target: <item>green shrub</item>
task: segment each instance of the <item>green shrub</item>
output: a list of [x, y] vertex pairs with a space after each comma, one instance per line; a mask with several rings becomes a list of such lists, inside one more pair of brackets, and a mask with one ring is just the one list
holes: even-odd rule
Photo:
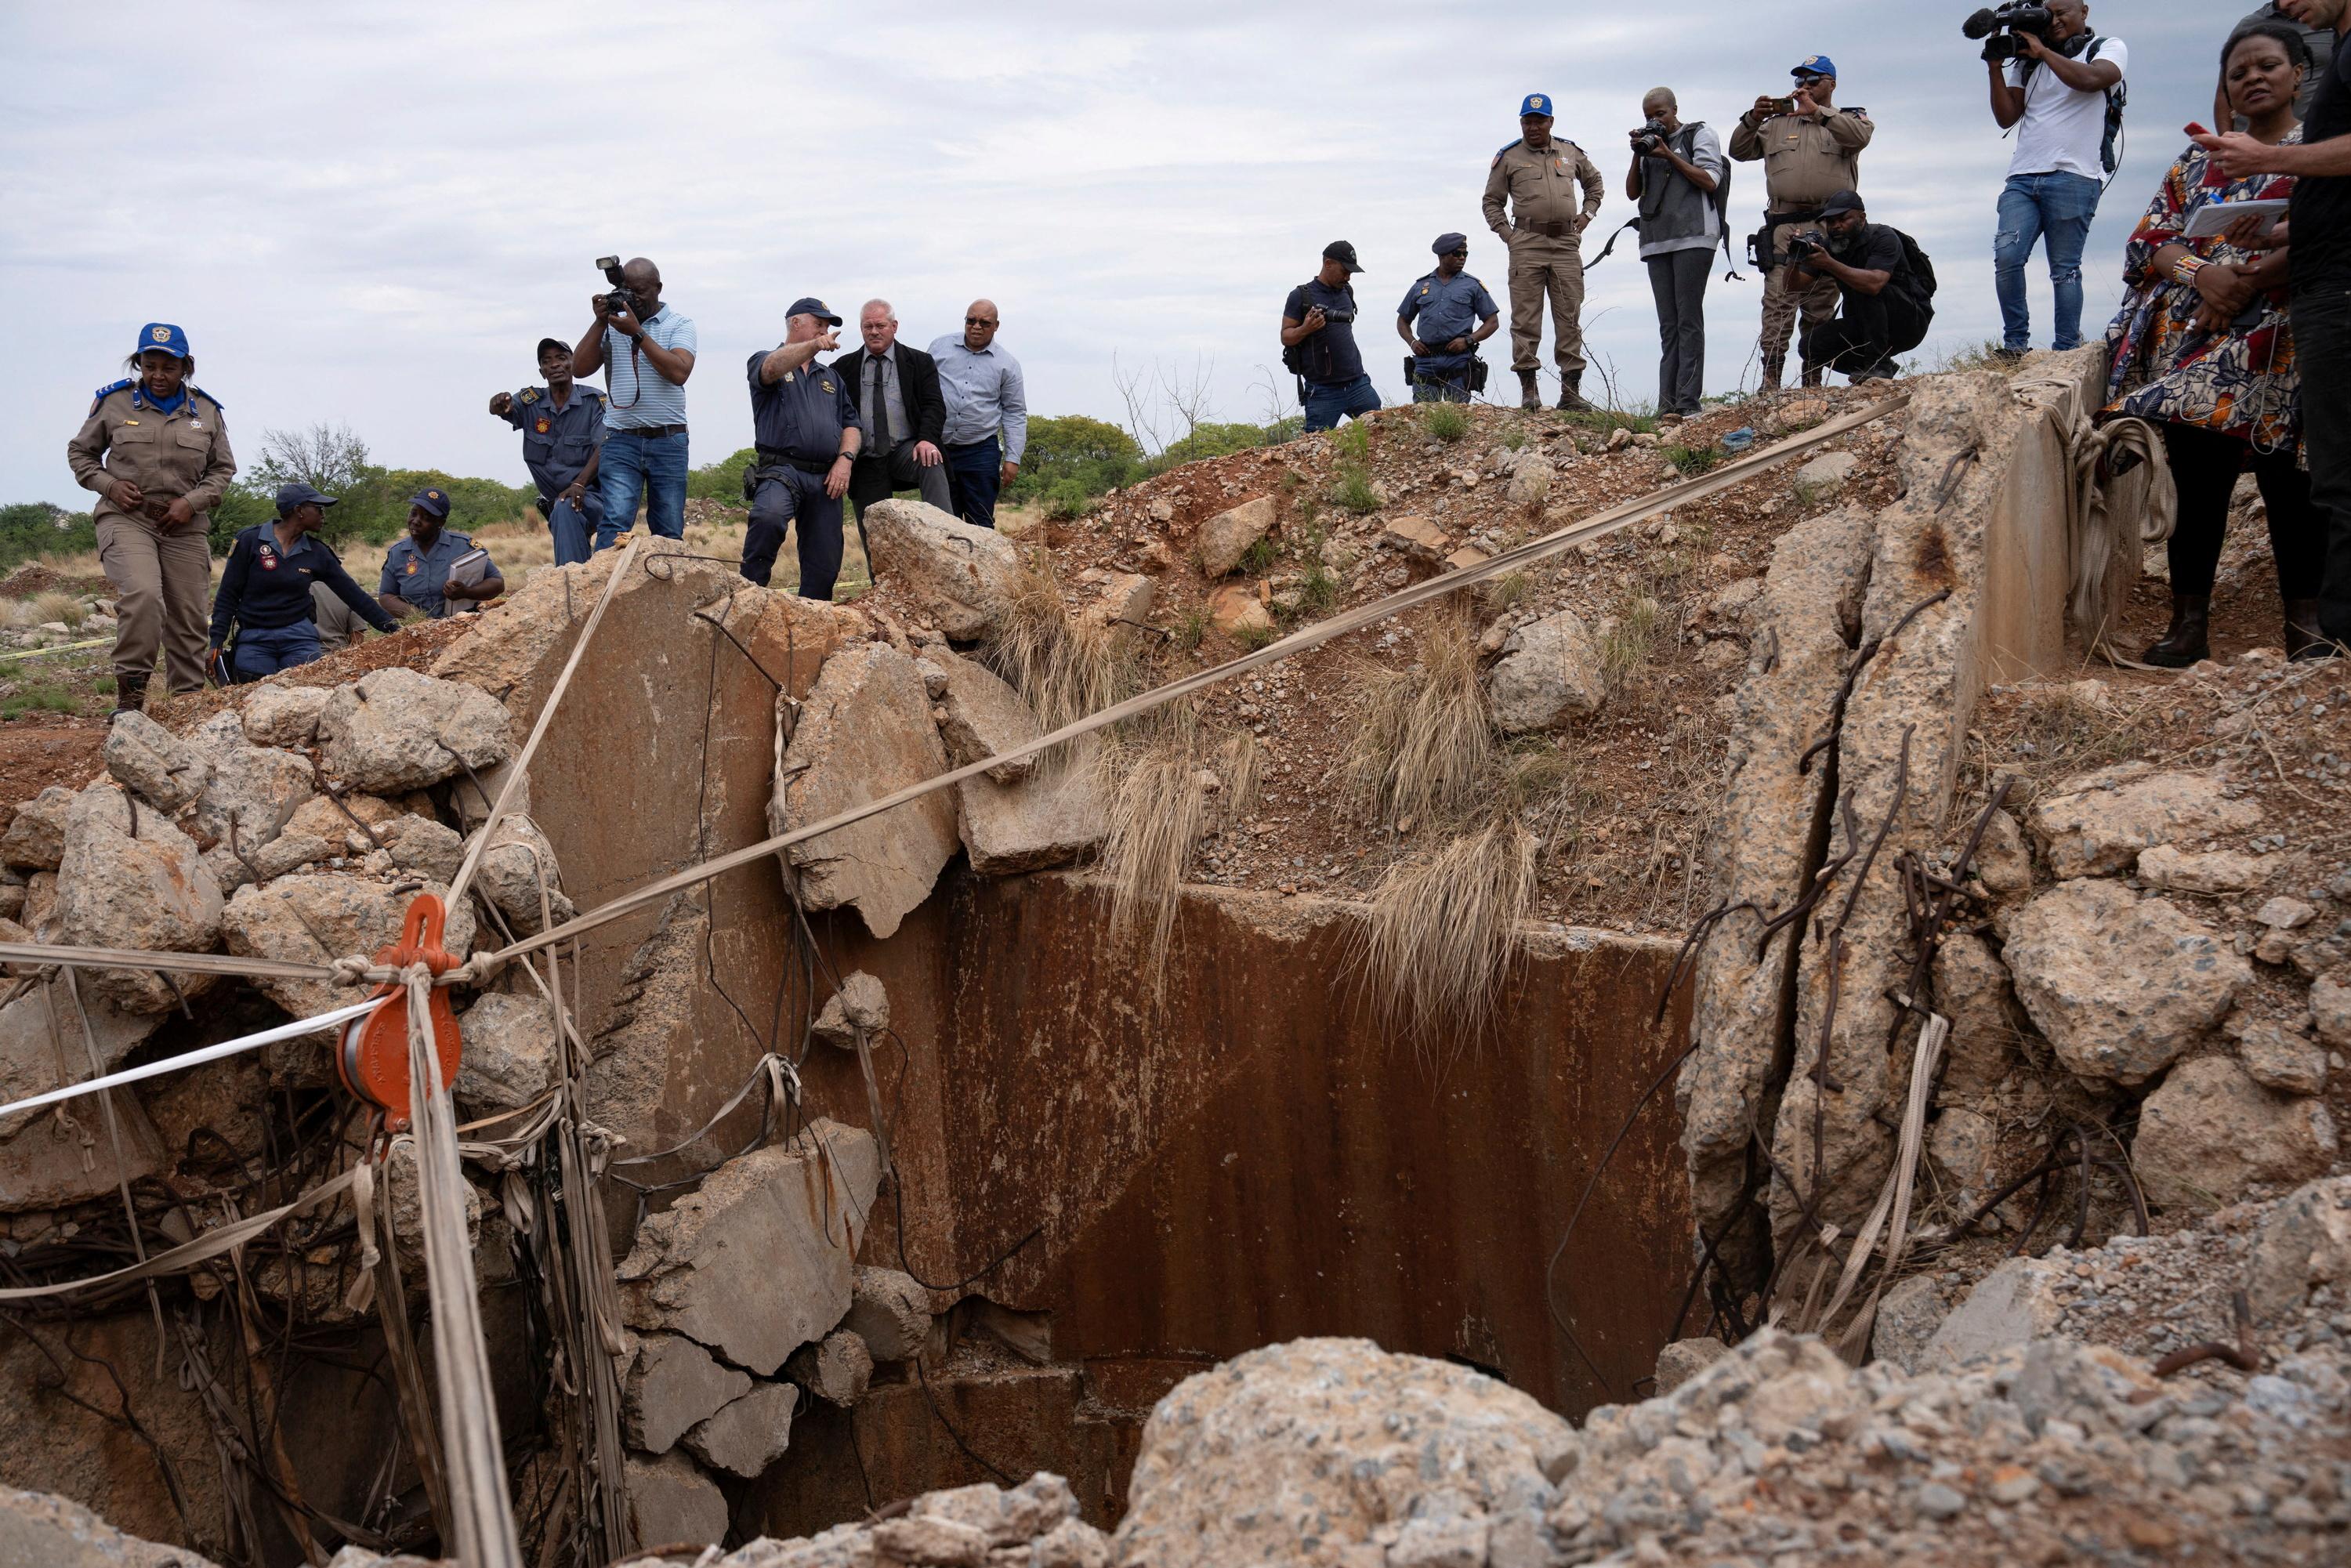
[[1144, 476], [1144, 453], [1134, 438], [1117, 425], [1084, 415], [1031, 418], [1020, 472], [1004, 490], [1004, 499], [1012, 506], [1041, 501], [1066, 485], [1090, 499]]
[[1073, 476], [1065, 476], [1054, 481], [1037, 495], [1038, 503], [1048, 517], [1056, 520], [1071, 520], [1084, 517], [1094, 507], [1096, 492], [1090, 492], [1082, 481]]
[[1342, 465], [1335, 480], [1332, 498], [1334, 504], [1352, 513], [1362, 515], [1376, 509], [1380, 502], [1367, 470], [1358, 462], [1349, 462]]
[[1467, 409], [1458, 403], [1438, 402], [1424, 405], [1421, 413], [1421, 422], [1426, 432], [1434, 438], [1446, 443], [1455, 443], [1464, 439], [1471, 427]]
[[85, 552], [96, 549], [94, 522], [90, 512], [70, 512], [48, 503], [34, 502], [0, 507], [0, 570], [10, 569], [25, 560], [46, 555]]
[[757, 462], [755, 448], [746, 447], [719, 461], [690, 471], [686, 487], [687, 497], [705, 499], [739, 509], [747, 506], [741, 490], [744, 474]]
[[1721, 454], [1713, 447], [1695, 448], [1671, 444], [1663, 449], [1665, 459], [1687, 477], [1702, 475], [1716, 466], [1721, 460]]
[[1370, 430], [1360, 421], [1351, 421], [1333, 433], [1333, 445], [1343, 458], [1358, 464], [1368, 460], [1370, 449]]

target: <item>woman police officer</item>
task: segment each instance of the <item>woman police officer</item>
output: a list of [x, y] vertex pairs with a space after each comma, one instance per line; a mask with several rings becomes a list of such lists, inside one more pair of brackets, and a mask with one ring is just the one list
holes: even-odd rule
[[132, 376], [99, 389], [85, 423], [68, 444], [68, 460], [78, 482], [100, 497], [93, 510], [101, 565], [116, 595], [120, 622], [113, 659], [117, 685], [116, 713], [141, 709], [160, 646], [166, 657], [168, 687], [173, 695], [201, 689], [204, 676], [207, 591], [210, 579], [209, 514], [236, 472], [218, 402], [188, 382], [194, 367], [185, 335], [175, 324], [147, 324], [127, 365]]

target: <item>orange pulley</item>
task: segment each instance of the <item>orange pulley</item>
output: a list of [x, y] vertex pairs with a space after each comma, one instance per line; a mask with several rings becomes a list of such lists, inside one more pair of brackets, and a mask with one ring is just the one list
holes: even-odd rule
[[[342, 1085], [356, 1097], [377, 1109], [386, 1134], [405, 1131], [412, 1122], [414, 1088], [411, 1083], [408, 1033], [409, 1001], [406, 988], [396, 981], [381, 984], [371, 996], [385, 1000], [375, 1010], [344, 1024], [336, 1064]], [[456, 966], [443, 946], [445, 911], [438, 896], [420, 894], [406, 910], [400, 942], [375, 954], [376, 964], [402, 969], [420, 961], [436, 977]], [[430, 992], [428, 1018], [444, 1086], [455, 1083], [462, 1056], [460, 1032], [445, 988], [435, 986]]]

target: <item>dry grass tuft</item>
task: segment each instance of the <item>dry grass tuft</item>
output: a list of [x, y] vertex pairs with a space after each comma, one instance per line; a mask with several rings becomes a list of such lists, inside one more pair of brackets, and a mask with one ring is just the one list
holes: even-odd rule
[[1155, 990], [1163, 983], [1183, 885], [1198, 842], [1218, 815], [1230, 821], [1247, 810], [1257, 781], [1255, 738], [1242, 732], [1218, 742], [1190, 702], [1180, 702], [1144, 716], [1096, 748], [1091, 763], [1108, 823], [1097, 869], [1109, 885], [1113, 924], [1148, 925], [1149, 967]]
[[986, 649], [987, 664], [1026, 697], [1042, 727], [1051, 731], [1123, 700], [1138, 690], [1138, 667], [1123, 641], [1104, 627], [1071, 615], [1047, 555], [1032, 551], [1006, 624]]
[[1472, 630], [1467, 619], [1456, 612], [1426, 617], [1420, 628], [1421, 662], [1408, 669], [1364, 664], [1357, 675], [1365, 695], [1357, 728], [1337, 765], [1338, 780], [1358, 810], [1374, 821], [1397, 822], [1408, 818], [1421, 821], [1454, 817], [1489, 796], [1497, 750]]
[[1497, 812], [1484, 825], [1393, 867], [1379, 883], [1359, 928], [1349, 960], [1349, 974], [1372, 994], [1380, 1019], [1391, 1035], [1426, 1042], [1444, 1035], [1472, 1043], [1491, 1026], [1518, 945], [1520, 925], [1535, 909], [1537, 841], [1511, 815]]
[[86, 614], [80, 598], [73, 593], [53, 590], [37, 594], [29, 602], [29, 623], [62, 622], [71, 627], [79, 625]]

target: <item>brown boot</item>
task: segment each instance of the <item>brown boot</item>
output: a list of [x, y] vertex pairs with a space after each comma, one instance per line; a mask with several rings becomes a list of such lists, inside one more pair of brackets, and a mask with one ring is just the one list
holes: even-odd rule
[[2307, 662], [2341, 656], [2341, 649], [2319, 630], [2319, 607], [2316, 599], [2284, 600], [2283, 606], [2283, 632], [2285, 651], [2290, 661]]
[[1566, 373], [1562, 380], [1562, 389], [1557, 406], [1561, 412], [1595, 412], [1594, 405], [1582, 396], [1580, 389], [1582, 371]]
[[2209, 618], [2210, 596], [2173, 593], [2172, 598], [2172, 618], [2166, 635], [2145, 650], [2141, 657], [2145, 664], [2164, 668], [2187, 668], [2209, 656]]
[[1542, 406], [1537, 371], [1532, 370], [1521, 370], [1517, 372], [1521, 384], [1521, 395], [1520, 409], [1527, 411], [1540, 411]]
[[146, 692], [151, 677], [145, 674], [118, 676], [117, 700], [110, 718], [127, 713], [142, 712]]

